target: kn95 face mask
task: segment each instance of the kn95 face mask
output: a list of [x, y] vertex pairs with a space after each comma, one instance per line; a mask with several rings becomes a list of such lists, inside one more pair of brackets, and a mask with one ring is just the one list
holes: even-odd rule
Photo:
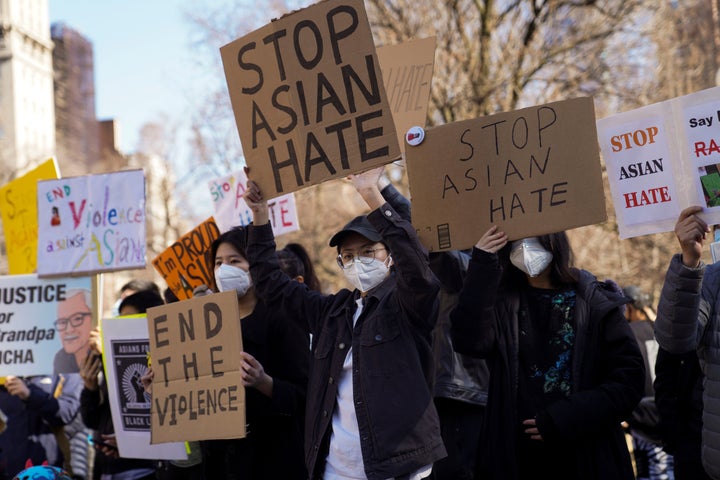
[[546, 250], [540, 243], [538, 237], [530, 237], [513, 242], [510, 254], [510, 262], [517, 268], [531, 277], [536, 277], [546, 269], [552, 261], [553, 257], [552, 253]]

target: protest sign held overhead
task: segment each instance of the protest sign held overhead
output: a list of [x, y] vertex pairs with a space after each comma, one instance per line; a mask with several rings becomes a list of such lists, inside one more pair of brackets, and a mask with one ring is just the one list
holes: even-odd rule
[[119, 454], [125, 458], [143, 458], [157, 460], [186, 459], [187, 455], [184, 442], [164, 443], [151, 446], [151, 395], [145, 392], [141, 380], [147, 369], [149, 345], [148, 322], [145, 314], [102, 319], [104, 363], [106, 368], [109, 403]]
[[212, 267], [214, 263], [214, 259], [209, 258], [211, 243], [220, 236], [220, 231], [213, 217], [210, 217], [183, 236], [152, 260], [152, 264], [155, 269], [163, 278], [169, 287], [181, 301], [192, 297], [193, 289], [201, 285], [213, 286], [214, 273]]
[[91, 278], [85, 277], [42, 279], [34, 275], [0, 276], [0, 377], [11, 375], [19, 376], [48, 375], [55, 373], [79, 372], [77, 359], [83, 358], [89, 347], [88, 341], [93, 324], [91, 310]]
[[363, 0], [326, 0], [284, 16], [257, 30], [222, 47], [221, 52], [230, 97], [250, 177], [257, 182], [265, 197], [269, 199], [335, 178], [339, 178], [393, 161], [399, 157], [400, 151], [385, 91]]
[[[248, 226], [253, 220], [253, 214], [242, 196], [245, 192], [248, 179], [244, 171], [240, 170], [229, 175], [217, 178], [208, 182], [215, 212], [213, 216], [221, 232], [225, 232], [236, 226]], [[292, 193], [277, 197], [268, 201], [269, 216], [274, 235], [276, 236], [295, 231], [299, 229], [299, 223], [296, 208], [295, 197]]]
[[154, 377], [151, 413], [151, 443], [219, 439], [241, 438], [245, 436], [245, 392], [240, 371], [242, 344], [237, 297], [235, 290], [195, 298], [148, 309], [147, 317]]
[[59, 177], [58, 169], [54, 158], [51, 158], [24, 175], [8, 183], [0, 188], [0, 210], [2, 214], [3, 229], [5, 237], [9, 270], [9, 274], [26, 274], [35, 272], [37, 264], [38, 222], [37, 201], [37, 180], [55, 179]]
[[41, 181], [37, 185], [38, 225], [39, 232], [38, 247], [38, 275], [53, 275], [84, 274], [144, 268], [146, 263], [145, 192], [144, 174], [142, 170], [129, 170], [118, 172]]
[[435, 37], [429, 37], [377, 48], [377, 54], [390, 107], [393, 117], [397, 135], [401, 150], [405, 150], [404, 134], [413, 126], [425, 126], [431, 91], [436, 43]]
[[605, 221], [606, 214], [593, 102], [591, 98], [578, 98], [445, 125], [426, 130], [423, 141], [414, 146], [406, 145], [407, 168], [411, 192], [412, 220], [422, 242], [431, 251], [471, 248], [493, 224], [506, 233], [510, 240], [550, 233]]
[[703, 217], [708, 224], [720, 224], [720, 86], [601, 119], [597, 123], [601, 149], [607, 172], [621, 238], [673, 231], [680, 212], [688, 206], [699, 205], [704, 207]]

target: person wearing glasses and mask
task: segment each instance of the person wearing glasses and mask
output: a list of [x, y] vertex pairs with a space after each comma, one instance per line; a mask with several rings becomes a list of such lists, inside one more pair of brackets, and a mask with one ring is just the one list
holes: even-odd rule
[[62, 349], [57, 352], [54, 358], [53, 367], [54, 373], [78, 373], [89, 351], [90, 345], [90, 336], [93, 326], [91, 309], [92, 301], [91, 292], [87, 289], [78, 288], [69, 289], [63, 301], [57, 303], [57, 313], [58, 317], [54, 324], [62, 343]]
[[465, 282], [455, 309], [451, 314], [454, 349], [460, 353], [486, 358], [490, 367], [490, 381], [482, 444], [484, 448], [482, 478], [508, 480], [541, 478], [598, 480], [635, 478], [630, 455], [621, 422], [629, 417], [644, 394], [645, 370], [643, 356], [621, 308], [628, 300], [609, 282], [598, 281], [590, 272], [572, 267], [572, 253], [566, 233], [562, 232], [521, 239], [509, 243], [505, 234], [493, 225], [474, 246]]
[[414, 228], [384, 201], [377, 185], [382, 167], [359, 175], [350, 175], [356, 189], [372, 210], [368, 215], [355, 218], [331, 238], [329, 244], [336, 249], [338, 265], [352, 287], [330, 295], [312, 291], [287, 279], [279, 268], [272, 229], [269, 223], [267, 202], [256, 184], [250, 179], [244, 198], [253, 211], [254, 223], [249, 226], [248, 258], [257, 296], [281, 310], [288, 323], [295, 323], [314, 336], [308, 390], [305, 430], [306, 463], [310, 479], [421, 479], [430, 474], [433, 463], [446, 455], [441, 437], [438, 416], [433, 403], [433, 358], [431, 334], [437, 316], [439, 284], [429, 268], [428, 252], [419, 242]]

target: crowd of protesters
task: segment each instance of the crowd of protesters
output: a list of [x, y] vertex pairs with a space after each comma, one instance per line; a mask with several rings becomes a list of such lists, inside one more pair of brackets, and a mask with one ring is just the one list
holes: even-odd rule
[[[0, 434], [0, 478], [12, 479], [28, 460], [73, 469], [69, 457], [82, 457], [85, 467], [75, 467], [74, 477], [100, 480], [181, 479], [531, 479], [720, 479], [720, 273], [720, 269], [699, 260], [709, 228], [701, 219], [699, 206], [683, 210], [675, 229], [682, 253], [673, 256], [656, 310], [650, 295], [633, 285], [620, 286], [575, 266], [568, 236], [560, 232], [510, 241], [496, 225], [486, 231], [471, 250], [428, 253], [411, 224], [410, 202], [386, 179], [382, 167], [349, 177], [371, 212], [352, 219], [328, 240], [349, 288], [324, 294], [309, 255], [299, 243], [278, 250], [268, 218], [267, 200], [252, 179], [248, 183], [244, 199], [253, 211], [254, 223], [222, 233], [209, 250], [214, 283], [196, 288], [193, 296], [236, 291], [243, 348], [240, 368], [246, 393], [247, 434], [244, 438], [188, 442], [188, 460], [173, 461], [120, 458], [102, 368], [102, 349], [97, 328], [91, 332], [87, 350], [58, 352], [55, 361], [76, 364], [79, 374], [23, 379], [8, 377], [0, 392], [6, 430]], [[113, 313], [128, 316], [178, 299], [168, 290], [135, 282], [122, 291]], [[80, 294], [73, 311], [62, 315], [59, 331], [84, 327], [88, 301]], [[75, 423], [90, 441], [90, 449], [69, 449], [69, 436], [56, 427]], [[142, 378], [148, 395], [152, 395], [152, 368]]]

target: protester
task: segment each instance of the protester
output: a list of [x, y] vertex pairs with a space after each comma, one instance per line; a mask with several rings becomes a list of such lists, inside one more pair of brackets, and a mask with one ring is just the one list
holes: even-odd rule
[[521, 239], [510, 243], [503, 232], [493, 225], [480, 239], [473, 249], [465, 283], [457, 306], [451, 315], [454, 347], [459, 352], [486, 358], [490, 367], [490, 384], [483, 440], [485, 452], [481, 478], [498, 479], [634, 479], [633, 468], [621, 422], [629, 416], [642, 397], [644, 376], [643, 360], [631, 330], [620, 309], [627, 300], [606, 283], [597, 281], [589, 272], [572, 268], [572, 252], [565, 232]]
[[650, 296], [639, 287], [635, 285], [629, 285], [622, 289], [623, 294], [632, 301], [625, 306], [625, 315], [629, 323], [644, 359], [646, 371], [644, 396], [627, 421], [628, 431], [632, 438], [632, 453], [635, 465], [636, 475], [637, 480], [668, 480], [673, 478], [673, 457], [664, 448], [659, 425], [660, 420], [655, 400], [655, 393], [653, 385], [655, 378], [655, 367], [659, 346], [655, 338], [654, 329], [654, 322], [648, 314], [652, 309], [650, 303]]
[[93, 327], [91, 307], [92, 303], [91, 290], [82, 288], [72, 288], [67, 291], [65, 299], [57, 303], [58, 318], [54, 323], [62, 343], [62, 349], [57, 352], [54, 358], [53, 367], [54, 374], [63, 373], [78, 373], [88, 353], [90, 333]]
[[[109, 401], [108, 387], [102, 372], [102, 350], [99, 329], [95, 328], [90, 335], [90, 353], [85, 359], [80, 372], [84, 385], [81, 395], [81, 412], [83, 421], [87, 427], [95, 431], [91, 439], [95, 449], [95, 455], [93, 469], [93, 480], [146, 480], [155, 479], [155, 466], [151, 460], [123, 458], [119, 456]], [[130, 295], [124, 298], [119, 311], [120, 315], [144, 313], [147, 308], [163, 304], [163, 300], [158, 293], [149, 290]]]
[[119, 293], [118, 298], [112, 308], [111, 316], [115, 317], [119, 316], [119, 308], [121, 303], [124, 298], [140, 291], [149, 290], [161, 295], [160, 287], [154, 282], [150, 280], [138, 279], [132, 279], [122, 286]]
[[38, 466], [44, 462], [52, 466], [69, 468], [67, 440], [61, 426], [72, 422], [79, 412], [79, 390], [81, 386], [80, 379], [77, 375], [66, 377], [59, 375], [54, 376], [36, 376], [24, 378], [8, 376], [0, 390], [0, 410], [5, 417], [5, 430], [0, 433], [0, 479], [10, 480], [25, 468], [27, 460]]
[[[433, 480], [472, 480], [475, 476], [478, 458], [484, 450], [480, 442], [489, 381], [489, 370], [484, 360], [463, 355], [454, 351], [451, 336], [450, 313], [457, 303], [469, 261], [469, 252], [453, 250], [445, 252], [431, 252], [429, 256], [431, 269], [440, 282], [438, 319], [432, 336], [435, 365], [434, 401], [439, 417], [443, 442], [448, 455], [434, 464], [429, 478]], [[410, 202], [382, 174], [378, 185], [385, 200], [404, 218], [410, 221]]]
[[661, 347], [674, 355], [682, 355], [696, 352], [704, 375], [701, 454], [704, 468], [710, 478], [720, 479], [720, 410], [720, 358], [720, 280], [720, 264], [705, 265], [701, 258], [705, 239], [710, 230], [707, 224], [700, 216], [703, 208], [699, 206], [690, 206], [680, 213], [674, 231], [681, 248], [681, 253], [674, 255], [669, 265], [658, 306], [658, 313], [655, 326], [656, 337]]
[[355, 218], [330, 239], [330, 246], [337, 248], [339, 266], [354, 289], [343, 289], [332, 295], [321, 294], [288, 279], [279, 269], [272, 229], [268, 221], [267, 203], [257, 185], [251, 180], [245, 193], [245, 201], [253, 211], [254, 222], [249, 228], [248, 253], [251, 273], [258, 296], [281, 311], [288, 324], [296, 323], [313, 335], [314, 342], [305, 425], [306, 462], [310, 479], [373, 478], [419, 479], [428, 475], [434, 462], [445, 456], [437, 414], [432, 400], [433, 362], [431, 335], [437, 315], [438, 283], [429, 268], [427, 252], [420, 243], [413, 227], [385, 203], [377, 185], [382, 168], [349, 177], [372, 212]]
[[[245, 438], [201, 441], [206, 478], [305, 479], [307, 475], [303, 461], [302, 434], [302, 423], [307, 383], [307, 373], [309, 354], [309, 337], [298, 328], [284, 321], [281, 309], [272, 307], [257, 298], [252, 278], [248, 273], [249, 265], [246, 252], [246, 228], [236, 227], [219, 236], [211, 245], [211, 257], [214, 261], [214, 282], [218, 291], [235, 291], [238, 297], [243, 347], [242, 357], [243, 383], [245, 387], [247, 434]], [[201, 288], [196, 290], [195, 295], [206, 293]], [[303, 284], [294, 282], [305, 288]]]

